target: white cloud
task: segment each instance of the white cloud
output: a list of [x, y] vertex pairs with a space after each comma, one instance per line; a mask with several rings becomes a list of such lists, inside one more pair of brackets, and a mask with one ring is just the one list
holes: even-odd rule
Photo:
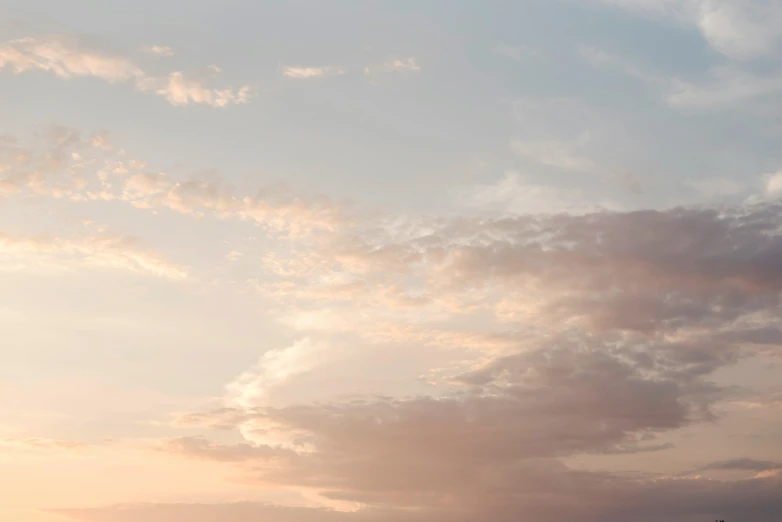
[[283, 75], [290, 78], [305, 79], [314, 78], [318, 78], [341, 75], [346, 72], [344, 68], [331, 66], [324, 66], [320, 67], [285, 67], [283, 71]]
[[63, 79], [88, 76], [100, 78], [111, 83], [133, 81], [137, 90], [144, 92], [151, 92], [163, 97], [173, 105], [186, 105], [190, 103], [199, 103], [219, 107], [234, 104], [246, 103], [251, 95], [251, 87], [244, 86], [236, 90], [230, 88], [216, 89], [207, 87], [204, 79], [187, 78], [182, 72], [173, 72], [162, 78], [148, 75], [137, 65], [127, 58], [109, 55], [96, 50], [85, 49], [72, 37], [54, 35], [46, 37], [36, 38], [29, 37], [10, 41], [0, 45], [0, 69], [7, 68], [16, 74], [34, 70], [50, 72]]

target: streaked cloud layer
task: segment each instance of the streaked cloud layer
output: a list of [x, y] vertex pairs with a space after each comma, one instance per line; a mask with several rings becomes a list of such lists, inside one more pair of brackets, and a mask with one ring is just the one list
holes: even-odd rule
[[25, 522], [464, 521], [588, 522], [737, 520], [767, 522], [782, 512], [782, 365], [782, 157], [779, 152], [781, 9], [773, 0], [591, 0], [580, 2], [436, 2], [415, 10], [385, 2], [360, 7], [348, 2], [197, 4], [163, 3], [120, 6], [68, 7], [44, 0], [29, 5], [10, 0], [0, 58], [0, 80], [11, 95], [0, 102], [0, 354], [0, 518]]

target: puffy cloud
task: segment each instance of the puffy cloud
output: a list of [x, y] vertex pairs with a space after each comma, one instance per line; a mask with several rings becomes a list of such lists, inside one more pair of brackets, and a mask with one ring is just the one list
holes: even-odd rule
[[[608, 475], [570, 471], [555, 459], [579, 453], [626, 453], [665, 450], [669, 445], [654, 442], [658, 433], [712, 418], [710, 406], [724, 392], [694, 373], [686, 376], [676, 370], [677, 363], [631, 345], [610, 347], [597, 340], [563, 338], [543, 343], [539, 348], [495, 359], [455, 379], [460, 384], [441, 397], [395, 398], [374, 397], [325, 404], [229, 409], [180, 416], [179, 425], [241, 430], [247, 439], [262, 441], [250, 447], [199, 442], [185, 452], [176, 447], [173, 452], [193, 458], [240, 461], [246, 480], [318, 490], [325, 498], [362, 503], [368, 507], [367, 516], [375, 509], [414, 508], [431, 517], [446, 509], [457, 519], [471, 520], [493, 506], [503, 505], [515, 512], [544, 512], [568, 498], [568, 504], [587, 513], [600, 504], [590, 498], [599, 491], [625, 491], [630, 509], [636, 509], [637, 496], [660, 487], [657, 481], [638, 482]], [[281, 461], [268, 446], [287, 452]], [[539, 504], [543, 494], [553, 502]]]
[[[137, 90], [144, 92], [152, 92], [163, 97], [173, 105], [186, 105], [190, 103], [197, 103], [220, 107], [232, 104], [246, 103], [251, 95], [251, 87], [244, 86], [236, 90], [230, 88], [216, 89], [205, 86], [206, 80], [202, 78], [188, 78], [181, 72], [172, 72], [166, 77], [160, 78], [149, 75], [129, 59], [119, 56], [113, 56], [100, 51], [86, 48], [74, 38], [61, 35], [52, 35], [38, 38], [29, 37], [10, 41], [0, 45], [0, 69], [7, 68], [17, 74], [33, 70], [40, 70], [50, 72], [61, 78], [67, 79], [77, 76], [87, 76], [100, 78], [111, 83], [133, 81]], [[171, 49], [153, 46], [151, 52], [159, 56], [165, 55]]]

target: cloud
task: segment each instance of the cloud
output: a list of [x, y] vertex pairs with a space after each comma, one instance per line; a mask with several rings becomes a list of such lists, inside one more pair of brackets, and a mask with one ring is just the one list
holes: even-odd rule
[[154, 45], [148, 45], [143, 48], [144, 52], [159, 57], [169, 57], [174, 55], [174, 51], [171, 47]]
[[462, 189], [457, 196], [457, 202], [469, 207], [515, 214], [591, 213], [604, 208], [611, 208], [616, 207], [613, 203], [606, 201], [601, 205], [577, 190], [571, 189], [561, 189], [551, 186], [526, 182], [517, 172], [509, 172], [495, 184], [469, 187]]
[[697, 11], [696, 20], [697, 26], [710, 44], [718, 51], [732, 58], [739, 59], [749, 59], [768, 54], [776, 49], [782, 35], [782, 7], [774, 0], [701, 0], [696, 2], [692, 9]]
[[722, 177], [712, 177], [688, 181], [688, 184], [701, 194], [706, 197], [710, 198], [717, 197], [734, 196], [746, 191], [747, 187], [737, 181]]
[[0, 269], [7, 271], [30, 270], [41, 270], [46, 271], [84, 267], [118, 270], [175, 280], [187, 279], [187, 268], [172, 262], [155, 253], [138, 249], [136, 240], [130, 237], [109, 235], [68, 238], [52, 236], [36, 236], [14, 235], [0, 232], [0, 252], [4, 256]]
[[44, 451], [48, 450], [63, 451], [79, 450], [88, 446], [79, 442], [53, 439], [39, 438], [0, 438], [0, 447], [6, 450], [31, 451]]
[[775, 75], [763, 76], [741, 70], [732, 66], [725, 66], [712, 69], [709, 74], [709, 79], [704, 83], [694, 83], [677, 78], [672, 79], [666, 101], [673, 107], [682, 107], [705, 108], [735, 105], [750, 100], [773, 95], [782, 89], [782, 76]]
[[618, 522], [629, 519], [645, 522], [654, 522], [661, 519], [677, 522], [689, 522], [696, 519], [739, 518], [748, 522], [765, 522], [772, 519], [780, 508], [778, 489], [782, 484], [779, 477], [772, 476], [740, 481], [714, 481], [699, 479], [663, 479], [652, 481], [608, 477], [601, 474], [569, 472], [540, 465], [517, 469], [512, 498], [503, 497], [504, 485], [492, 481], [492, 473], [483, 474], [483, 487], [478, 491], [485, 503], [461, 510], [465, 497], [436, 497], [431, 499], [433, 506], [423, 510], [410, 510], [390, 508], [367, 508], [352, 512], [342, 512], [326, 509], [271, 506], [258, 503], [121, 505], [102, 508], [57, 510], [53, 512], [84, 522], [130, 522], [141, 519], [151, 522], [215, 522], [226, 520], [245, 522], [270, 519], [285, 522], [396, 522], [474, 522], [488, 518], [501, 522], [515, 520], [522, 516], [545, 522], [557, 522], [576, 518], [588, 522]]
[[219, 218], [251, 221], [265, 225], [274, 230], [285, 230], [294, 235], [307, 235], [312, 229], [332, 229], [345, 219], [343, 208], [323, 198], [305, 200], [284, 186], [272, 186], [259, 190], [255, 196], [243, 196], [234, 194], [232, 190], [220, 183], [195, 179], [176, 181], [161, 173], [138, 173], [124, 178], [121, 195], [113, 196], [140, 208], [166, 208], [179, 213], [199, 217], [207, 213]]
[[[239, 194], [217, 178], [192, 177], [176, 180], [164, 173], [151, 171], [147, 162], [128, 157], [127, 152], [117, 150], [105, 132], [84, 136], [74, 129], [53, 125], [26, 143], [12, 136], [0, 137], [0, 200], [23, 194], [69, 200], [76, 202], [101, 201], [123, 202], [140, 209], [154, 210], [165, 209], [195, 217], [211, 216], [217, 218], [257, 223], [272, 231], [300, 237], [309, 235], [316, 230], [331, 230], [339, 226], [349, 226], [350, 219], [348, 208], [322, 197], [302, 197], [283, 184], [270, 184], [251, 194]], [[172, 92], [183, 103], [204, 93], [186, 91], [182, 93]], [[210, 103], [223, 103], [219, 98], [211, 98]]]
[[40, 70], [50, 72], [65, 80], [77, 76], [92, 76], [114, 83], [144, 77], [144, 72], [129, 60], [121, 57], [108, 55], [92, 50], [82, 49], [73, 37], [50, 36], [42, 38], [28, 37], [10, 41], [0, 46], [0, 68], [10, 68], [12, 72], [17, 74], [33, 70]]
[[250, 460], [260, 460], [269, 461], [277, 459], [283, 459], [292, 455], [293, 452], [267, 446], [242, 443], [227, 446], [212, 442], [202, 437], [182, 437], [168, 440], [157, 449], [167, 453], [182, 455], [189, 458], [209, 460], [223, 462], [242, 462]]
[[[532, 517], [542, 522], [554, 522], [576, 518], [588, 522], [617, 522], [629, 519], [645, 522], [653, 522], [663, 519], [673, 522], [689, 522], [697, 518], [712, 519], [722, 516], [754, 522], [765, 522], [772, 519], [781, 505], [775, 490], [780, 486], [779, 478], [770, 477], [736, 482], [726, 482], [699, 480], [662, 480], [651, 482], [609, 478], [603, 475], [560, 472], [544, 468], [518, 471], [526, 480], [517, 484], [514, 500], [501, 500], [495, 496], [495, 504], [475, 507], [468, 511], [456, 510], [446, 497], [441, 500], [441, 505], [424, 511], [385, 509], [367, 509], [352, 513], [341, 513], [325, 509], [285, 508], [252, 503], [204, 505], [194, 504], [160, 504], [110, 507], [101, 509], [63, 510], [58, 512], [86, 522], [129, 522], [141, 519], [153, 522], [217, 522], [224, 519], [242, 522], [270, 519], [286, 522], [338, 522], [342, 521], [379, 522], [403, 521], [418, 522], [474, 522], [488, 518], [502, 522], [516, 520], [521, 516]], [[483, 493], [490, 497], [492, 493], [499, 494], [501, 489], [488, 483]]]
[[[650, 451], [662, 456], [676, 449], [665, 436], [719, 419], [720, 405], [747, 395], [714, 381], [715, 372], [746, 358], [778, 354], [782, 341], [780, 310], [782, 235], [782, 207], [774, 201], [754, 205], [680, 208], [629, 212], [607, 211], [566, 214], [476, 217], [384, 216], [335, 227], [317, 241], [301, 243], [302, 259], [284, 257], [291, 252], [281, 248], [269, 262], [279, 280], [263, 289], [279, 314], [321, 312], [324, 316], [291, 323], [297, 331], [309, 327], [312, 336], [267, 354], [227, 386], [224, 409], [185, 413], [175, 423], [191, 433], [214, 429], [239, 433], [243, 442], [222, 443], [200, 434], [168, 440], [157, 449], [184, 458], [212, 461], [233, 471], [244, 484], [316, 492], [324, 502], [357, 503], [364, 507], [353, 514], [322, 510], [291, 511], [262, 505], [136, 506], [62, 512], [78, 520], [113, 521], [137, 518], [178, 521], [183, 517], [265, 516], [365, 518], [369, 520], [516, 520], [521, 513], [546, 522], [575, 518], [597, 522], [626, 520], [690, 522], [695, 517], [735, 517], [761, 522], [780, 509], [780, 477], [773, 468], [760, 469], [753, 479], [716, 481], [674, 473], [633, 475], [567, 468], [562, 459], [590, 455], [629, 456]], [[319, 389], [318, 402], [275, 404], [274, 391], [342, 357], [352, 373], [369, 371], [336, 348], [347, 334], [368, 360], [409, 343], [411, 354], [432, 346], [456, 353], [432, 358], [443, 365], [426, 367], [438, 386], [427, 394], [334, 398]], [[130, 200], [165, 197], [172, 188], [165, 176], [143, 175], [124, 187]], [[215, 191], [200, 187], [185, 208], [227, 208]], [[401, 296], [427, 296], [409, 310], [381, 300], [391, 288]], [[712, 463], [710, 470], [760, 466], [755, 460]]]
[[776, 95], [782, 88], [782, 78], [775, 72], [761, 74], [733, 63], [712, 67], [699, 79], [686, 79], [678, 76], [669, 77], [643, 64], [636, 63], [634, 60], [608, 52], [598, 47], [581, 45], [577, 50], [584, 61], [595, 67], [612, 67], [659, 90], [665, 102], [670, 106], [676, 108], [705, 109], [735, 106], [754, 100], [763, 99]]
[[638, 168], [639, 158], [643, 153], [639, 139], [616, 114], [572, 98], [564, 97], [541, 99], [533, 97], [513, 100], [513, 114], [516, 123], [510, 146], [511, 150], [526, 163], [528, 169], [537, 169], [540, 174], [553, 170], [575, 174], [585, 174], [618, 184], [635, 192], [640, 191]]
[[766, 184], [765, 186], [766, 194], [771, 195], [777, 195], [782, 193], [782, 171], [780, 171], [775, 173], [767, 175], [766, 178]]
[[207, 87], [203, 78], [188, 78], [181, 72], [175, 71], [164, 77], [150, 76], [137, 65], [128, 59], [120, 56], [113, 56], [97, 50], [85, 48], [73, 37], [58, 35], [50, 35], [38, 38], [28, 37], [10, 41], [0, 45], [0, 69], [8, 69], [15, 74], [36, 70], [50, 72], [63, 79], [69, 79], [73, 77], [96, 77], [112, 83], [121, 83], [132, 81], [136, 89], [142, 92], [151, 92], [163, 97], [174, 105], [186, 105], [190, 103], [198, 103], [217, 107], [246, 103], [251, 95], [251, 87], [244, 86], [236, 90], [230, 88], [218, 89]]
[[84, 138], [76, 130], [61, 126], [50, 126], [38, 135], [34, 144], [23, 144], [15, 136], [4, 136], [0, 143], [0, 198], [12, 196], [23, 191], [29, 191], [38, 195], [48, 195], [58, 198], [67, 196], [72, 190], [84, 186], [85, 180], [81, 172], [83, 165], [81, 155], [97, 149], [104, 151], [112, 147], [106, 136], [98, 134]]
[[250, 86], [245, 86], [237, 90], [229, 89], [213, 89], [206, 86], [205, 80], [188, 78], [181, 72], [173, 72], [165, 79], [148, 78], [136, 84], [139, 90], [153, 92], [163, 97], [173, 105], [187, 105], [191, 103], [204, 104], [216, 107], [223, 107], [234, 104], [243, 104], [248, 102], [252, 94]]
[[401, 58], [399, 57], [392, 57], [385, 62], [377, 66], [369, 66], [365, 68], [364, 72], [368, 75], [379, 73], [406, 72], [421, 72], [421, 67], [414, 56]]
[[283, 349], [271, 350], [265, 353], [255, 367], [243, 373], [227, 386], [228, 396], [228, 403], [232, 406], [242, 407], [246, 408], [265, 404], [268, 399], [267, 395], [274, 387], [283, 383], [289, 378], [308, 371], [317, 363], [317, 359], [321, 357], [328, 351], [327, 347], [308, 338], [304, 338]]
[[718, 461], [710, 463], [700, 468], [699, 471], [714, 470], [736, 470], [763, 471], [782, 468], [782, 463], [780, 463], [769, 461], [762, 461], [746, 458], [740, 458], [742, 459], [737, 459]]
[[749, 60], [764, 56], [770, 55], [776, 51], [782, 35], [782, 8], [776, 0], [603, 0], [601, 1], [649, 16], [669, 18], [694, 25], [711, 47], [717, 51], [735, 60]]
[[318, 78], [341, 75], [345, 73], [345, 69], [339, 67], [326, 66], [322, 67], [285, 67], [283, 71], [283, 75], [290, 78], [304, 79], [313, 78]]
[[578, 52], [581, 57], [590, 64], [594, 66], [600, 66], [614, 62], [616, 58], [602, 49], [596, 47], [583, 45], [578, 48]]

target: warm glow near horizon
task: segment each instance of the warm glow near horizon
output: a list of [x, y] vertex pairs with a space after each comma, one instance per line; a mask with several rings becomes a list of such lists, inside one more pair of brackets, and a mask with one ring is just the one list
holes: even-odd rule
[[782, 5], [779, 0], [473, 0], [103, 1], [3, 0], [0, 14], [0, 522], [627, 522], [775, 522], [782, 516]]

